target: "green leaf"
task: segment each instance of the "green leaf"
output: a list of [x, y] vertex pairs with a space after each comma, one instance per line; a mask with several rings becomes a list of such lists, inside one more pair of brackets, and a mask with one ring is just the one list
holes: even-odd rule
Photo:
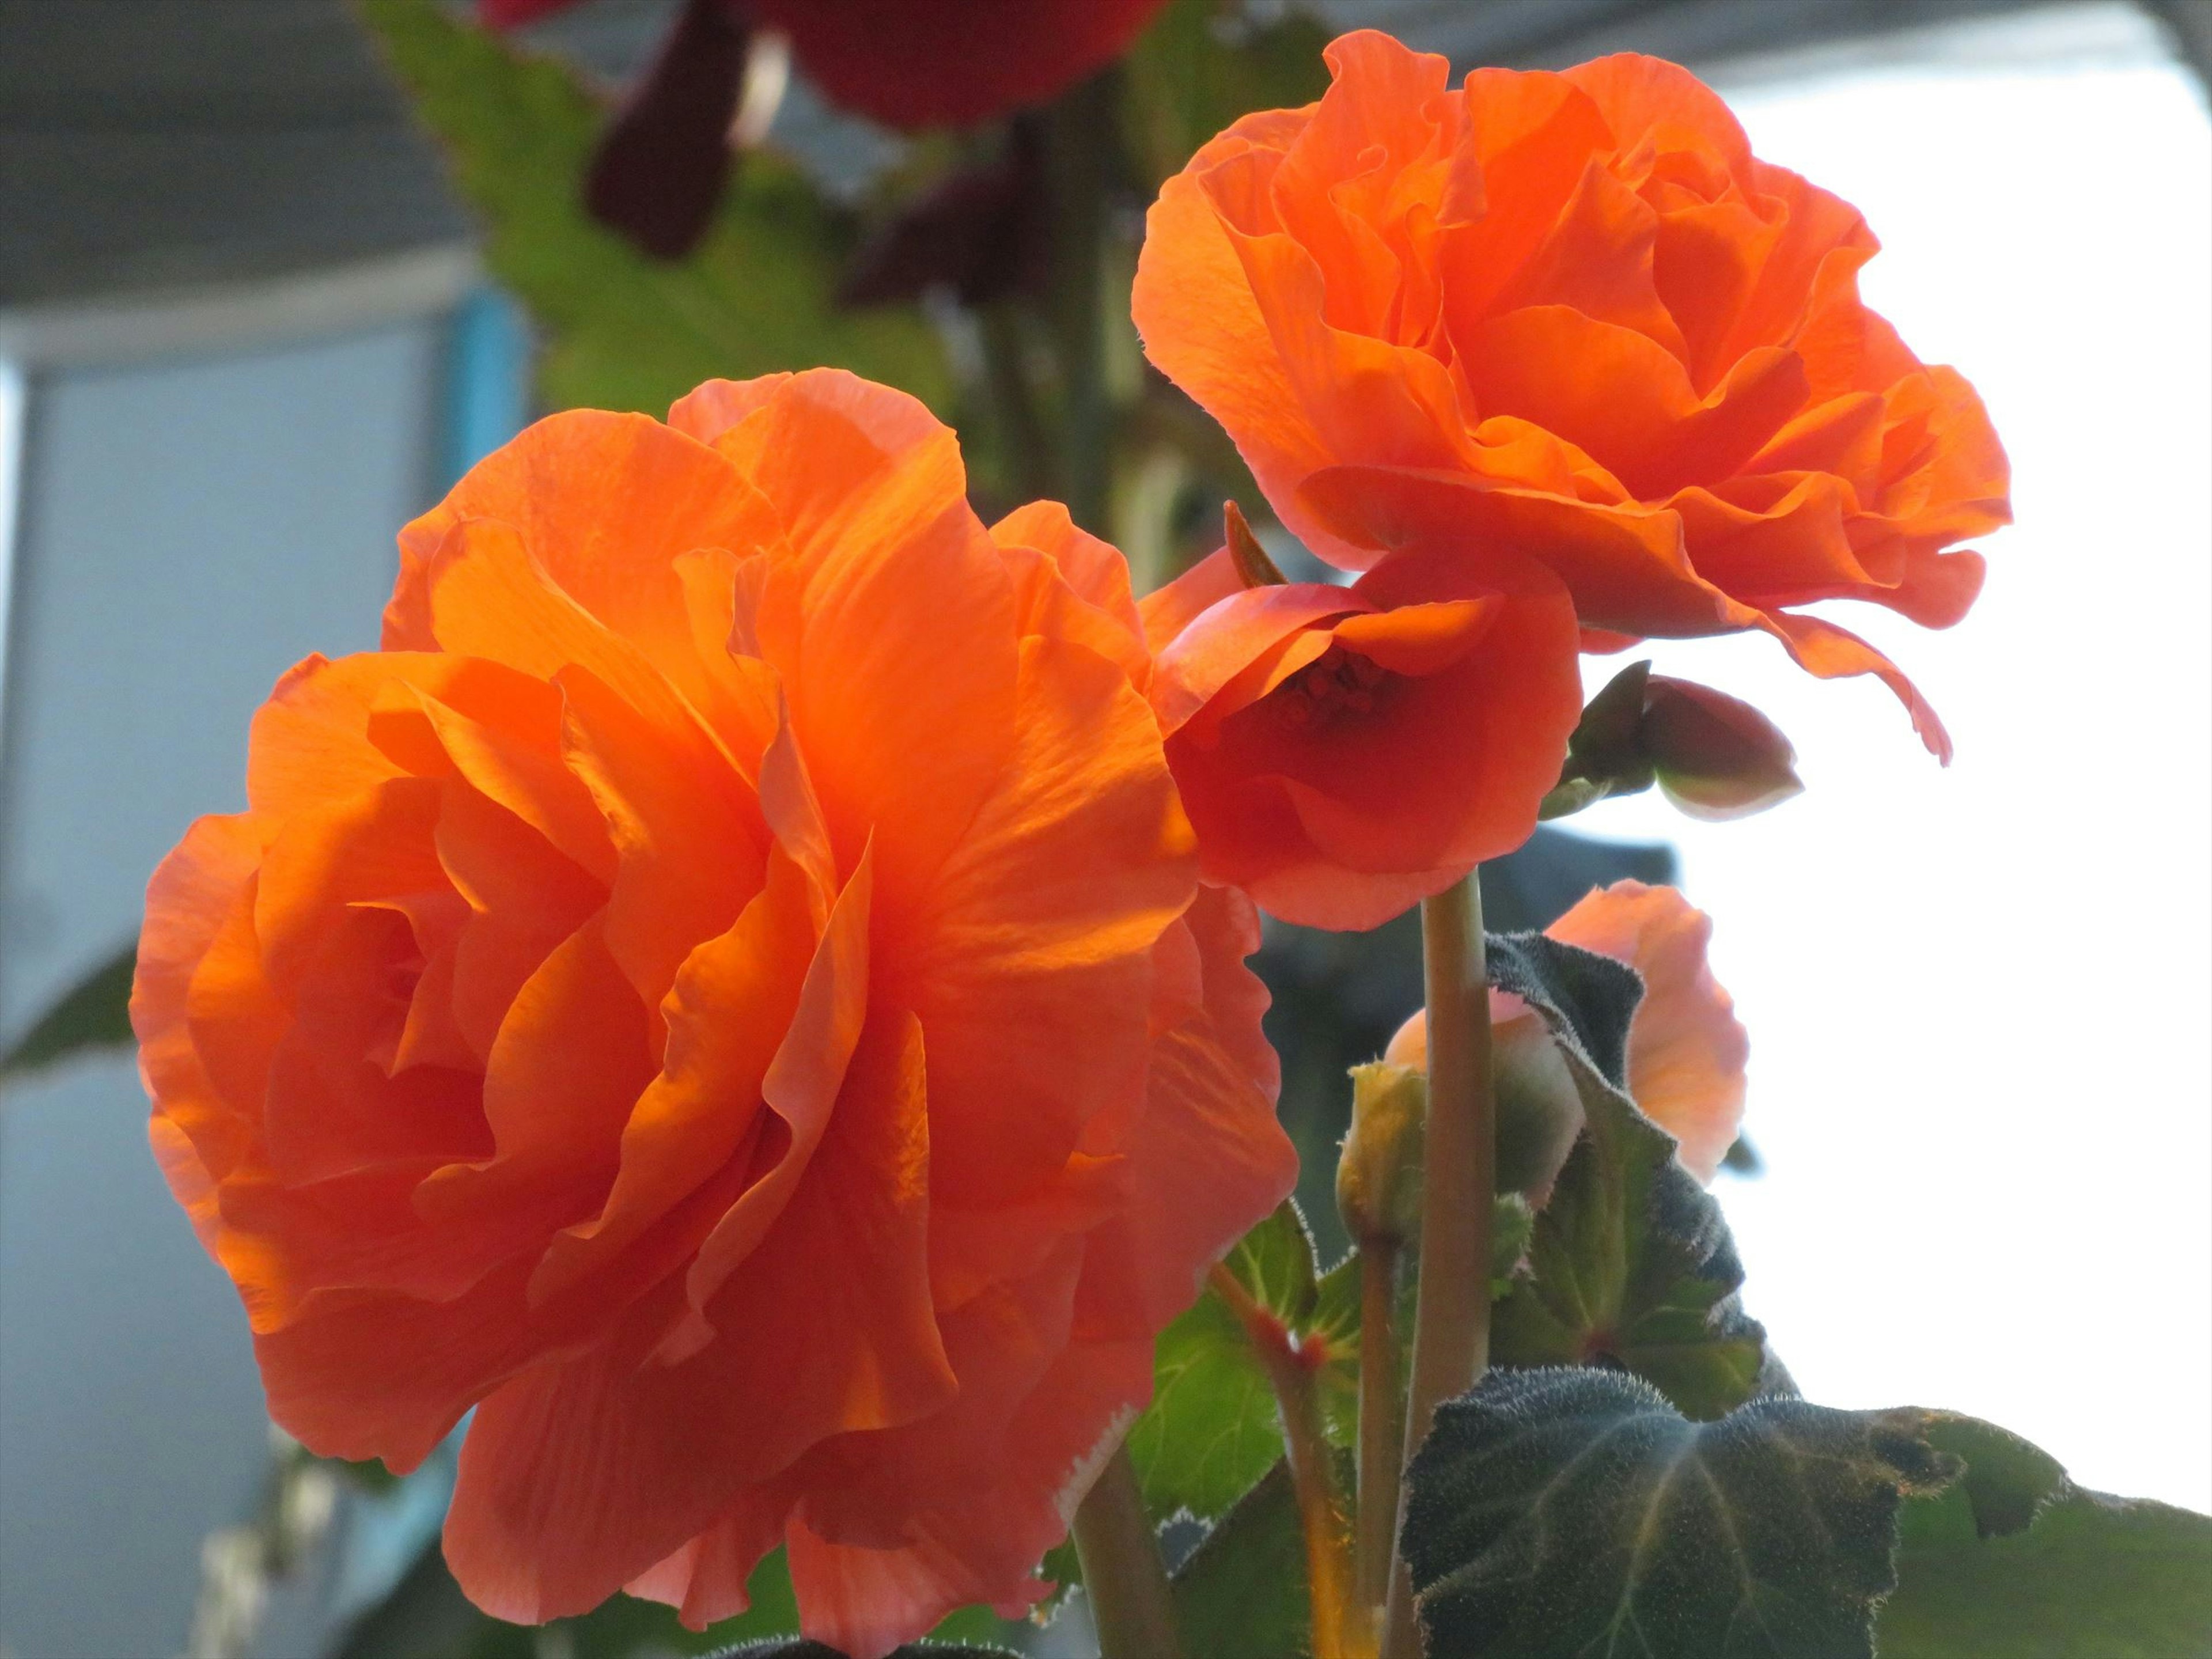
[[1547, 1204], [1534, 1217], [1527, 1269], [1493, 1312], [1492, 1358], [1503, 1365], [1600, 1364], [1622, 1367], [1656, 1385], [1680, 1409], [1696, 1419], [1717, 1418], [1771, 1385], [1763, 1328], [1742, 1311], [1738, 1294], [1743, 1272], [1718, 1207], [1674, 1157], [1674, 1142], [1615, 1091], [1598, 1087], [1586, 1068], [1573, 1065], [1587, 1113], [1587, 1124]]
[[0, 1077], [17, 1077], [32, 1073], [89, 1051], [123, 1046], [133, 1042], [128, 1007], [136, 962], [135, 944], [98, 966], [72, 987], [21, 1035], [0, 1059]]
[[2212, 1653], [2212, 1518], [2154, 1502], [2122, 1500], [2075, 1487], [2053, 1459], [2021, 1439], [1974, 1419], [1936, 1415], [1929, 1422], [1929, 1443], [1966, 1461], [1966, 1475], [1939, 1498], [1907, 1504], [1900, 1521], [1898, 1589], [1879, 1611], [1875, 1633], [1882, 1659], [2166, 1659]]
[[1623, 1091], [1628, 1028], [1643, 989], [1635, 971], [1608, 958], [1532, 933], [1492, 936], [1487, 942], [1492, 981], [1530, 1001], [1549, 1021], [1583, 1105], [1583, 1129], [1532, 1227], [1525, 1267], [1492, 1316], [1492, 1358], [1500, 1365], [1614, 1364], [1644, 1376], [1692, 1418], [1717, 1418], [1781, 1378], [1765, 1352], [1763, 1328], [1743, 1313], [1737, 1296], [1744, 1273], [1718, 1206], [1675, 1158], [1674, 1139], [1642, 1115]]
[[1179, 171], [1198, 149], [1241, 116], [1256, 110], [1301, 106], [1321, 97], [1330, 81], [1321, 53], [1336, 32], [1318, 16], [1294, 9], [1263, 21], [1237, 0], [1173, 0], [1134, 46], [1124, 63], [1124, 125], [1133, 152], [1152, 188]]
[[1305, 1559], [1298, 1514], [1286, 1465], [1279, 1461], [1235, 1505], [1188, 1557], [1174, 1576], [1171, 1590], [1185, 1653], [1194, 1659], [1294, 1659], [1310, 1651], [1310, 1634]]
[[1237, 1318], [1210, 1289], [1160, 1335], [1156, 1350], [1154, 1398], [1133, 1428], [1127, 1442], [1149, 1512], [1158, 1521], [1185, 1512], [1203, 1521], [1221, 1515], [1283, 1455], [1284, 1445], [1270, 1383], [1250, 1349]]
[[913, 307], [840, 312], [833, 298], [854, 233], [790, 164], [767, 150], [748, 153], [700, 247], [679, 263], [657, 261], [590, 218], [582, 204], [582, 179], [605, 111], [562, 63], [520, 51], [452, 15], [437, 0], [361, 0], [361, 9], [429, 126], [447, 147], [458, 185], [484, 217], [490, 269], [528, 307], [546, 336], [538, 372], [540, 397], [549, 404], [660, 412], [702, 380], [831, 364], [902, 388], [940, 408], [948, 398], [949, 377], [939, 337]]
[[1650, 1385], [1613, 1370], [1553, 1370], [1493, 1373], [1468, 1395], [1445, 1405], [1408, 1472], [1408, 1509], [1403, 1543], [1432, 1652], [1462, 1659], [1871, 1659], [1874, 1606], [1897, 1582], [1892, 1559], [1898, 1513], [1907, 1492], [1938, 1490], [1958, 1473], [1959, 1461], [1928, 1443], [1924, 1413], [1845, 1413], [1786, 1399], [1760, 1399], [1714, 1424], [1691, 1423]]
[[[1285, 1453], [1274, 1395], [1240, 1318], [1211, 1287], [1158, 1340], [1153, 1401], [1133, 1428], [1127, 1443], [1151, 1515], [1163, 1521], [1183, 1512], [1205, 1521], [1225, 1513]], [[1356, 1389], [1358, 1286], [1332, 1276], [1325, 1296], [1310, 1235], [1295, 1206], [1286, 1201], [1237, 1244], [1222, 1264], [1247, 1291], [1296, 1338], [1316, 1337], [1329, 1344], [1322, 1384], [1325, 1409], [1341, 1425]]]

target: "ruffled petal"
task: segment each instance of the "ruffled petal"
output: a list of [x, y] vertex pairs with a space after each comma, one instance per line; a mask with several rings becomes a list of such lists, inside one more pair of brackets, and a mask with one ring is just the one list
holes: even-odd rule
[[884, 969], [885, 994], [919, 1014], [928, 1047], [936, 1190], [956, 1201], [1024, 1188], [1064, 1165], [1086, 1122], [1112, 1101], [1141, 1090], [1152, 945], [1188, 905], [1194, 886], [1191, 836], [1149, 711], [1118, 668], [1083, 650], [1034, 638], [1024, 643], [1015, 750], [929, 892], [892, 926], [909, 948]]
[[1645, 992], [1632, 1023], [1628, 1042], [1629, 1090], [1644, 1111], [1676, 1138], [1681, 1162], [1702, 1182], [1711, 1182], [1739, 1130], [1744, 1106], [1748, 1042], [1729, 994], [1714, 979], [1706, 959], [1712, 922], [1673, 889], [1626, 880], [1589, 893], [1547, 930], [1552, 938], [1626, 962], [1643, 976]]

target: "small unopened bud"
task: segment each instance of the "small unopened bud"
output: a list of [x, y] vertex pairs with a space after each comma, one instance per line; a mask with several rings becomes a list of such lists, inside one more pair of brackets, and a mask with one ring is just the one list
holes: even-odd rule
[[1722, 819], [1751, 815], [1802, 792], [1803, 786], [1794, 770], [1794, 749], [1786, 736], [1756, 708], [1701, 684], [1655, 675], [1649, 682], [1639, 739], [1662, 791], [1677, 807], [1695, 818]]
[[1418, 1232], [1427, 1093], [1426, 1076], [1421, 1068], [1386, 1060], [1351, 1067], [1354, 1098], [1352, 1121], [1337, 1167], [1337, 1201], [1348, 1234], [1361, 1245], [1410, 1241]]
[[1559, 780], [1540, 803], [1538, 816], [1547, 820], [1571, 814], [1608, 797], [1641, 793], [1654, 782], [1654, 772], [1638, 742], [1651, 664], [1643, 659], [1623, 669], [1589, 702], [1571, 739]]
[[1651, 674], [1648, 660], [1625, 668], [1589, 702], [1571, 741], [1559, 780], [1540, 805], [1540, 817], [1549, 819], [1571, 814], [1607, 797], [1639, 793], [1656, 782], [1674, 805], [1690, 816], [1709, 820], [1753, 814], [1802, 792], [1790, 741], [1764, 714], [1748, 704], [1700, 684]]
[[[1519, 1193], [1540, 1206], [1564, 1166], [1585, 1122], [1584, 1107], [1565, 1056], [1540, 1014], [1529, 1011], [1492, 1024], [1492, 1039], [1496, 1124], [1496, 1188], [1500, 1194]], [[1504, 994], [1493, 993], [1493, 1002], [1507, 1000]]]
[[[1510, 993], [1492, 990], [1491, 1036], [1496, 1141], [1496, 1191], [1520, 1194], [1539, 1202], [1547, 1196], [1585, 1121], [1581, 1097], [1566, 1060], [1541, 1016]], [[1428, 1059], [1425, 1013], [1417, 1012], [1395, 1036], [1382, 1063], [1353, 1070], [1356, 1081], [1362, 1071], [1412, 1069], [1425, 1082]], [[1343, 1181], [1340, 1173], [1340, 1201], [1342, 1205]], [[1357, 1081], [1354, 1122], [1358, 1125]]]

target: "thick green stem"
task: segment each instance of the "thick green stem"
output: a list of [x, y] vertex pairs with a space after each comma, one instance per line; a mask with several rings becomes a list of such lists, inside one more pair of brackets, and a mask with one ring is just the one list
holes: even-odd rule
[[1359, 1243], [1362, 1301], [1360, 1341], [1358, 1498], [1355, 1553], [1358, 1600], [1369, 1609], [1381, 1609], [1388, 1590], [1403, 1455], [1396, 1309], [1396, 1273], [1401, 1249], [1395, 1238], [1376, 1237]]
[[[1423, 902], [1423, 922], [1429, 1078], [1415, 1333], [1403, 1450], [1407, 1462], [1425, 1438], [1438, 1405], [1472, 1387], [1487, 1365], [1496, 1152], [1486, 965], [1478, 878], [1473, 872], [1452, 888]], [[1421, 1646], [1407, 1576], [1401, 1562], [1391, 1577], [1382, 1649], [1383, 1659], [1418, 1659]]]
[[1179, 1659], [1180, 1649], [1168, 1581], [1152, 1527], [1146, 1516], [1139, 1484], [1125, 1448], [1116, 1448], [1074, 1516], [1072, 1528], [1099, 1644], [1100, 1659]]

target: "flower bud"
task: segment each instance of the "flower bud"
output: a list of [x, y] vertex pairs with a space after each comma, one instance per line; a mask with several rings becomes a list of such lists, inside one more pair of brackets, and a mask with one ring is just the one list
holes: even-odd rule
[[[1496, 1117], [1496, 1187], [1498, 1193], [1519, 1193], [1540, 1206], [1564, 1165], [1584, 1123], [1584, 1109], [1565, 1058], [1541, 1016], [1531, 1010], [1493, 1024], [1492, 1034], [1493, 1086]], [[1494, 1022], [1499, 1002], [1520, 1000], [1504, 993], [1492, 992]]]
[[1609, 796], [1639, 793], [1656, 782], [1672, 803], [1693, 818], [1723, 819], [1755, 814], [1803, 790], [1794, 769], [1794, 749], [1778, 727], [1753, 706], [1700, 684], [1651, 674], [1648, 660], [1622, 669], [1589, 702], [1572, 738], [1559, 781], [1546, 797], [1539, 815], [1547, 819], [1569, 815]]
[[[1583, 1106], [1566, 1061], [1541, 1017], [1516, 995], [1495, 989], [1491, 993], [1493, 1097], [1495, 1109], [1497, 1192], [1522, 1194], [1536, 1201], [1547, 1194], [1583, 1124]], [[1359, 1134], [1361, 1073], [1411, 1073], [1421, 1080], [1420, 1105], [1425, 1109], [1427, 1052], [1425, 1013], [1417, 1012], [1394, 1037], [1382, 1062], [1355, 1069], [1354, 1139]], [[1340, 1207], [1345, 1205], [1345, 1182], [1340, 1164]], [[1414, 1203], [1407, 1210], [1407, 1234], [1419, 1206]]]
[[1348, 1233], [1361, 1245], [1410, 1241], [1418, 1231], [1428, 1080], [1422, 1068], [1386, 1060], [1351, 1067], [1353, 1091], [1352, 1124], [1340, 1152], [1336, 1183], [1338, 1205]]
[[1540, 805], [1540, 818], [1549, 819], [1569, 815], [1608, 797], [1641, 793], [1654, 782], [1654, 772], [1638, 742], [1651, 664], [1648, 659], [1635, 662], [1620, 671], [1587, 705], [1571, 738], [1559, 780]]
[[1695, 683], [1656, 676], [1647, 684], [1639, 741], [1664, 794], [1686, 815], [1707, 820], [1750, 816], [1802, 792], [1803, 786], [1794, 770], [1794, 750], [1786, 736], [1759, 710], [1746, 702]]

